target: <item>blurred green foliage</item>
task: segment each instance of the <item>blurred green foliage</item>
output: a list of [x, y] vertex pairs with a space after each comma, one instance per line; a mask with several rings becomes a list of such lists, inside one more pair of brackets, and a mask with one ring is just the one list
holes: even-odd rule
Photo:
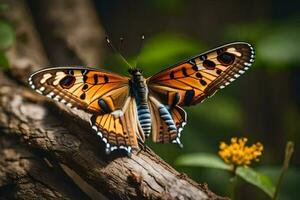
[[0, 20], [0, 49], [3, 50], [7, 49], [8, 48], [14, 43], [15, 39], [15, 34], [13, 29], [9, 23], [3, 20]]
[[196, 41], [187, 37], [182, 34], [178, 34], [169, 32], [167, 33], [161, 33], [148, 39], [145, 44], [139, 56], [139, 67], [143, 69], [146, 76], [150, 76], [160, 71], [160, 69], [164, 69], [177, 63], [182, 60], [195, 54], [199, 54], [199, 49], [201, 45]]
[[[4, 69], [4, 70], [9, 68], [9, 64], [8, 60], [5, 55], [5, 50], [7, 49], [14, 43], [15, 39], [15, 33], [12, 27], [8, 22], [4, 20], [0, 20], [0, 69]], [[5, 5], [4, 4], [0, 4], [0, 13], [2, 9], [3, 10], [7, 9]]]
[[4, 69], [2, 70], [8, 69], [10, 65], [9, 64], [8, 60], [4, 53], [5, 52], [0, 51], [0, 69]]

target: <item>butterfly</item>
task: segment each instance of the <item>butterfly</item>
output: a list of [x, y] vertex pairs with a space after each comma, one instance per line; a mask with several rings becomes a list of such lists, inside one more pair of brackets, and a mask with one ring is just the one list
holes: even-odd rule
[[221, 89], [228, 85], [245, 72], [253, 64], [255, 55], [253, 47], [250, 44], [242, 42], [236, 42], [219, 47], [188, 59], [166, 69], [148, 78], [144, 78], [140, 69], [131, 67], [128, 71], [130, 75], [129, 77], [123, 76], [102, 70], [83, 67], [60, 67], [43, 69], [32, 74], [29, 79], [30, 86], [39, 93], [73, 108], [78, 108], [92, 114], [90, 121], [92, 127], [105, 144], [106, 148], [106, 154], [118, 149], [125, 149], [129, 155], [133, 149], [138, 149], [138, 145], [139, 141], [144, 142], [146, 137], [151, 135], [154, 142], [165, 143], [178, 143], [181, 147], [180, 137], [187, 120], [187, 115], [182, 107], [194, 105], [200, 103]]

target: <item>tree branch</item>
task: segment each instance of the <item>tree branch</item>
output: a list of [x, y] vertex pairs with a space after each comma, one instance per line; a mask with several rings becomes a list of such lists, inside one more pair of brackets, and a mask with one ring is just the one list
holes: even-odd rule
[[48, 101], [44, 98], [25, 89], [15, 89], [9, 86], [0, 86], [0, 111], [1, 115], [0, 124], [3, 132], [10, 136], [18, 136], [20, 140], [25, 144], [49, 154], [56, 159], [66, 165], [77, 173], [87, 182], [100, 192], [113, 199], [124, 199], [129, 197], [131, 199], [167, 199], [171, 198], [178, 199], [218, 199], [218, 197], [208, 191], [206, 187], [196, 184], [185, 176], [177, 172], [162, 160], [149, 149], [142, 151], [138, 154], [133, 154], [131, 158], [122, 156], [116, 153], [108, 156], [104, 154], [104, 147], [100, 140], [93, 132], [86, 118], [87, 114], [80, 112], [79, 117], [72, 111], [57, 104]]

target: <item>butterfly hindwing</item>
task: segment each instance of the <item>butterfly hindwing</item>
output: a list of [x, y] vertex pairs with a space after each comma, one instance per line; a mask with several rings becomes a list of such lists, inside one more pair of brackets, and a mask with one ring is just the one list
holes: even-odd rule
[[30, 76], [29, 83], [34, 90], [48, 97], [63, 103], [71, 107], [76, 107], [92, 113], [109, 113], [116, 109], [120, 109], [123, 105], [129, 93], [128, 78], [111, 73], [89, 68], [79, 67], [59, 67], [55, 68], [50, 68], [38, 71]]
[[91, 119], [92, 128], [97, 131], [97, 135], [101, 137], [106, 144], [106, 152], [109, 153], [117, 149], [123, 149], [130, 153], [132, 148], [138, 148], [138, 141], [139, 131], [137, 123], [136, 103], [132, 97], [128, 97], [128, 98], [123, 108], [124, 109], [116, 110], [114, 112], [101, 115], [93, 115]]
[[212, 96], [217, 91], [223, 88], [242, 74], [249, 68], [254, 60], [254, 50], [252, 46], [246, 43], [238, 42], [236, 43], [228, 44], [212, 50], [195, 57], [162, 71], [148, 79], [147, 81], [150, 93], [156, 97], [162, 102], [170, 106], [178, 105], [181, 106], [187, 106], [196, 104], [201, 102], [208, 97]]
[[167, 143], [176, 143], [180, 145], [181, 146], [180, 138], [182, 129], [186, 123], [186, 119], [187, 117], [186, 113], [183, 109], [178, 106], [169, 107], [169, 106], [164, 105], [158, 101], [155, 97], [151, 96], [150, 95], [149, 102], [152, 119], [152, 139], [154, 142]]

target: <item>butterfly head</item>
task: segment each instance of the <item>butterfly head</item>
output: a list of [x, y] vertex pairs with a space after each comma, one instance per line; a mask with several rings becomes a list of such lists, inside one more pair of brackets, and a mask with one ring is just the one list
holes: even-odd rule
[[137, 68], [130, 68], [128, 71], [129, 74], [133, 76], [141, 76], [142, 74], [142, 70]]

